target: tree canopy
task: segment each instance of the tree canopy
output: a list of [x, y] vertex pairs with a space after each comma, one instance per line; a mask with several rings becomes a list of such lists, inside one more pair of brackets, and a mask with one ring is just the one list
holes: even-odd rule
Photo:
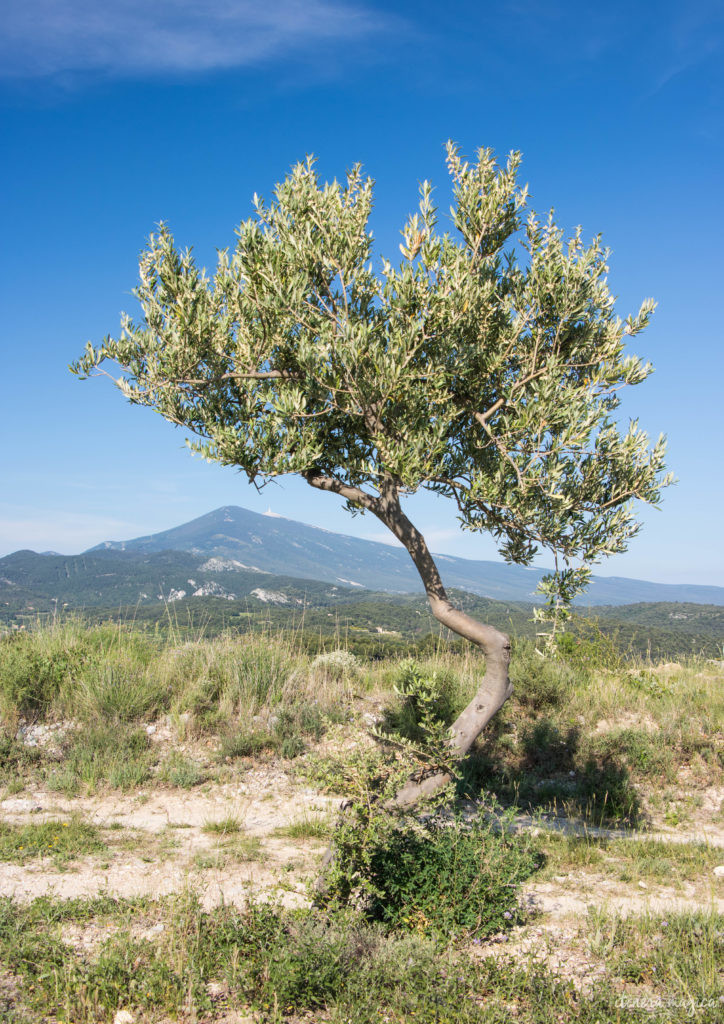
[[405, 543], [422, 576], [436, 616], [492, 653], [487, 639], [444, 610], [450, 605], [423, 539], [401, 511], [403, 497], [424, 487], [454, 500], [463, 527], [492, 533], [504, 558], [527, 565], [541, 548], [553, 552], [560, 570], [546, 584], [554, 597], [568, 599], [585, 583], [591, 563], [625, 549], [638, 529], [633, 502], [658, 503], [665, 476], [663, 437], [652, 446], [635, 421], [621, 428], [615, 420], [621, 388], [642, 382], [653, 368], [625, 350], [625, 340], [647, 326], [655, 303], [645, 299], [638, 313], [621, 321], [606, 280], [608, 255], [599, 236], [586, 245], [579, 230], [567, 240], [551, 214], [543, 220], [528, 210], [527, 188], [518, 185], [519, 153], [499, 167], [491, 150], [481, 148], [470, 162], [449, 142], [446, 156], [453, 192], [449, 230], [440, 231], [431, 183], [421, 184], [418, 210], [402, 227], [401, 260], [376, 262], [370, 225], [374, 183], [355, 165], [341, 182], [320, 184], [312, 158], [295, 166], [268, 202], [255, 195], [253, 216], [239, 224], [235, 248], [221, 250], [213, 279], [197, 265], [191, 251], [178, 249], [167, 226], [162, 223], [140, 258], [140, 321], [123, 316], [121, 335], [88, 347], [72, 370], [85, 377], [111, 359], [125, 371], [115, 382], [131, 402], [150, 407], [200, 438], [192, 446], [209, 459], [242, 469], [257, 485], [282, 474], [300, 474], [313, 486], [340, 494], [354, 510], [372, 511]]
[[424, 487], [455, 499], [463, 526], [492, 532], [504, 557], [527, 564], [541, 547], [585, 563], [623, 550], [638, 528], [630, 499], [657, 503], [663, 483], [664, 438], [649, 449], [647, 436], [634, 421], [622, 432], [613, 419], [622, 386], [640, 383], [653, 368], [624, 351], [624, 339], [645, 327], [655, 304], [647, 299], [636, 316], [620, 321], [606, 280], [608, 253], [598, 237], [585, 246], [579, 230], [566, 242], [551, 214], [543, 223], [531, 212], [522, 224], [528, 194], [517, 185], [518, 153], [501, 169], [485, 148], [468, 164], [451, 143], [446, 154], [455, 197], [450, 212], [454, 234], [439, 231], [431, 184], [422, 183], [419, 210], [404, 226], [399, 265], [384, 259], [375, 273], [370, 218], [374, 183], [354, 166], [343, 183], [319, 184], [312, 159], [295, 167], [268, 204], [254, 196], [255, 215], [239, 225], [235, 250], [221, 250], [213, 281], [187, 251], [179, 251], [163, 223], [141, 258], [137, 296], [144, 314], [139, 324], [124, 315], [121, 336], [88, 349], [74, 369], [84, 375], [111, 358], [128, 372], [116, 382], [130, 401], [150, 407], [204, 439], [194, 446], [209, 459], [240, 468], [257, 483], [287, 473], [327, 477], [376, 496], [391, 482], [402, 495]]

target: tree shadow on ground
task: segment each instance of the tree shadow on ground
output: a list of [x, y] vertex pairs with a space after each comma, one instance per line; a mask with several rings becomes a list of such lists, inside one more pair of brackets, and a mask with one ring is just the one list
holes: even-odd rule
[[638, 828], [643, 822], [643, 810], [624, 758], [613, 751], [598, 751], [582, 737], [580, 729], [574, 725], [563, 730], [547, 717], [524, 724], [517, 736], [505, 731], [505, 723], [496, 724], [485, 736], [481, 737], [462, 765], [462, 777], [458, 790], [460, 796], [477, 799], [485, 792], [493, 792], [504, 806], [515, 806], [530, 813], [551, 812], [568, 817], [579, 818], [592, 825], [613, 825]]

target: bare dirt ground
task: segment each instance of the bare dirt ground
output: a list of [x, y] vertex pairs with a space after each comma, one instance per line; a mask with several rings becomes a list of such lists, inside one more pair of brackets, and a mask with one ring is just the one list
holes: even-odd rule
[[[221, 903], [243, 905], [249, 898], [278, 900], [289, 907], [309, 903], [309, 884], [315, 880], [326, 843], [321, 838], [290, 837], [282, 832], [298, 822], [334, 821], [341, 798], [321, 794], [302, 779], [287, 762], [241, 762], [220, 781], [210, 781], [186, 790], [154, 783], [128, 793], [113, 792], [69, 799], [39, 786], [0, 800], [0, 818], [8, 823], [21, 824], [78, 819], [100, 828], [105, 848], [98, 853], [61, 863], [50, 857], [0, 864], [0, 894], [26, 901], [46, 894], [65, 899], [103, 894], [120, 897], [160, 897], [193, 889], [206, 909]], [[594, 866], [541, 872], [523, 887], [522, 900], [529, 913], [525, 924], [477, 943], [470, 952], [504, 961], [540, 961], [551, 971], [585, 990], [606, 974], [602, 961], [590, 953], [581, 932], [590, 910], [635, 914], [724, 909], [724, 825], [722, 821], [723, 787], [697, 790], [697, 800], [685, 825], [667, 826], [660, 814], [650, 813], [651, 829], [641, 832], [598, 828], [561, 817], [517, 815], [511, 827], [631, 842], [653, 838], [668, 843], [702, 843], [722, 853], [714, 858], [719, 870], [702, 861], [701, 869], [683, 881], [658, 877], [637, 878], [635, 872], [608, 872]], [[63, 926], [63, 939], [81, 951], [91, 949], [108, 936], [108, 925], [69, 922]], [[152, 737], [163, 749], [180, 749], [199, 763], [209, 763], [210, 751], [200, 743], [180, 742], [170, 729], [157, 729]], [[338, 753], [360, 742], [344, 734], [324, 737], [318, 753]], [[153, 930], [164, 927], [140, 915], [133, 928], [139, 937], [152, 938]], [[231, 1013], [222, 1024], [240, 1024], [253, 1018]], [[233, 823], [228, 834], [213, 830], [225, 822]], [[681, 778], [684, 793], [688, 779]]]
[[[321, 839], [284, 837], [278, 831], [302, 820], [334, 819], [340, 798], [322, 795], [282, 768], [268, 764], [240, 770], [237, 782], [210, 783], [192, 789], [146, 788], [130, 793], [67, 798], [39, 789], [0, 801], [2, 820], [16, 824], [77, 818], [102, 828], [109, 844], [101, 855], [85, 856], [59, 867], [51, 856], [19, 864], [4, 863], [0, 872], [0, 893], [25, 900], [51, 893], [62, 898], [96, 895], [100, 892], [123, 897], [168, 895], [193, 885], [207, 907], [220, 902], [243, 904], [250, 893], [260, 897], [275, 892], [286, 905], [300, 904], [308, 901], [307, 882], [315, 875], [325, 844]], [[724, 912], [724, 879], [710, 871], [700, 879], [675, 886], [639, 881], [623, 882], [584, 868], [545, 880], [533, 879], [524, 890], [525, 903], [543, 921], [563, 922], [584, 916], [589, 906], [604, 907], [624, 913], [713, 907]], [[558, 818], [545, 820], [519, 814], [514, 823], [516, 829], [550, 829], [559, 833], [628, 840], [655, 839], [678, 843], [703, 843], [722, 850], [721, 862], [724, 866], [724, 828], [706, 820], [710, 807], [721, 806], [724, 791], [711, 789], [705, 793], [700, 820], [678, 829], [662, 827], [645, 833], [596, 828]], [[228, 818], [238, 824], [240, 838], [259, 840], [258, 852], [248, 861], [224, 850], [223, 838], [208, 829]]]
[[[190, 790], [162, 789], [70, 799], [40, 790], [1, 801], [0, 812], [5, 821], [16, 824], [76, 818], [109, 830], [109, 847], [102, 856], [83, 857], [60, 869], [49, 856], [27, 864], [3, 864], [0, 876], [0, 894], [29, 899], [51, 892], [61, 898], [96, 895], [101, 892], [117, 896], [164, 896], [193, 885], [207, 906], [222, 902], [243, 904], [250, 890], [259, 895], [280, 889], [283, 903], [291, 904], [305, 901], [305, 880], [314, 870], [325, 844], [320, 840], [282, 838], [275, 831], [307, 817], [314, 819], [333, 812], [339, 802], [299, 784], [281, 770], [266, 767], [244, 771], [237, 783], [210, 784]], [[225, 819], [235, 819], [241, 827], [240, 836], [262, 841], [258, 858], [233, 864], [220, 847], [219, 836], [204, 830]]]

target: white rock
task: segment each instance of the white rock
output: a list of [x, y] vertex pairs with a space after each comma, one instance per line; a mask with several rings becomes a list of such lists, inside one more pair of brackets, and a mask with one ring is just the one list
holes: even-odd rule
[[724, 864], [714, 867], [714, 875], [718, 877], [724, 877]]
[[276, 604], [289, 604], [289, 597], [282, 592], [267, 590], [263, 588], [256, 588], [252, 591], [250, 596], [254, 596], [262, 602]]
[[121, 1009], [116, 1012], [113, 1020], [113, 1024], [135, 1024], [135, 1017], [131, 1012], [125, 1009]]
[[35, 810], [36, 806], [34, 801], [23, 798], [9, 798], [2, 801], [2, 806], [5, 811], [24, 812], [31, 812]]

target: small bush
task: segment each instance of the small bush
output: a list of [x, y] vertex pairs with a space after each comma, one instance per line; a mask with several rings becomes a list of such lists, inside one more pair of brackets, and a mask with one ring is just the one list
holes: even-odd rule
[[222, 760], [253, 757], [265, 751], [276, 749], [277, 744], [276, 738], [267, 732], [259, 730], [256, 731], [228, 734], [222, 738], [218, 756]]
[[378, 735], [381, 739], [385, 732], [421, 745], [429, 742], [433, 731], [438, 740], [446, 735], [447, 728], [456, 717], [455, 686], [453, 678], [448, 674], [443, 675], [437, 671], [428, 674], [410, 658], [400, 662], [394, 677], [394, 688], [397, 698], [393, 706], [386, 711], [383, 729]]
[[518, 703], [533, 710], [539, 710], [558, 707], [565, 702], [575, 685], [576, 673], [566, 662], [543, 656], [529, 643], [516, 644], [510, 667], [510, 677]]
[[166, 783], [179, 788], [190, 789], [204, 781], [204, 773], [196, 762], [177, 751], [172, 751], [168, 757], [161, 765], [158, 772], [159, 779]]
[[346, 678], [355, 678], [359, 673], [359, 664], [355, 655], [348, 651], [342, 650], [335, 650], [318, 654], [311, 663], [310, 668], [313, 674], [318, 677], [323, 676], [327, 681], [340, 682]]
[[543, 862], [531, 836], [512, 836], [496, 828], [481, 815], [470, 821], [436, 816], [421, 820], [400, 817], [373, 806], [370, 810], [357, 803], [348, 813], [332, 834], [335, 856], [317, 903], [331, 907], [357, 906], [368, 919], [382, 922], [387, 928], [414, 930], [445, 935], [465, 933], [469, 937], [486, 935], [515, 923], [520, 917], [517, 895], [520, 884]]
[[48, 774], [48, 787], [72, 795], [83, 786], [92, 791], [103, 785], [124, 790], [129, 790], [141, 784], [149, 778], [152, 757], [149, 739], [144, 729], [137, 729], [127, 724], [112, 725], [105, 723], [74, 730], [65, 740], [62, 765]]
[[299, 769], [299, 773], [323, 793], [348, 793], [360, 777], [370, 780], [375, 791], [386, 776], [386, 765], [387, 759], [384, 753], [375, 747], [361, 750], [351, 750], [340, 756], [320, 756], [307, 755]]
[[574, 616], [569, 629], [558, 637], [556, 645], [558, 655], [577, 668], [594, 669], [618, 670], [622, 667], [623, 657], [617, 631], [606, 632], [600, 628], [598, 622], [585, 617]]
[[63, 683], [69, 675], [79, 674], [90, 655], [89, 646], [84, 638], [75, 637], [76, 643], [67, 642], [72, 638], [59, 630], [42, 633], [15, 633], [0, 639], [0, 716], [11, 721], [20, 717], [32, 718], [44, 715], [57, 697]]

